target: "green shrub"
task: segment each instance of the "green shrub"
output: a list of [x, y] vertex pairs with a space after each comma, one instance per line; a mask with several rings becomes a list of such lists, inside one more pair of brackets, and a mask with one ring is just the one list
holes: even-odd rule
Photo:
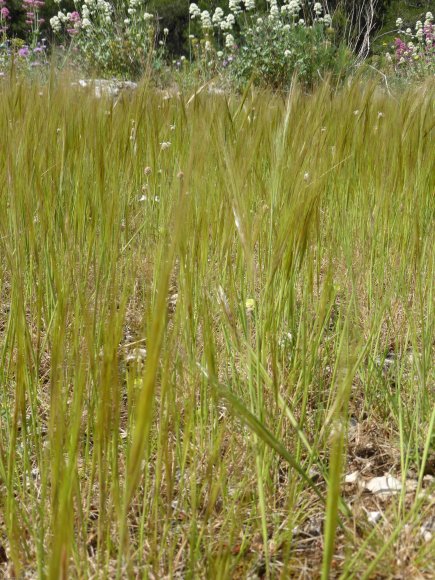
[[312, 27], [302, 26], [295, 26], [287, 27], [265, 18], [257, 20], [255, 26], [249, 27], [243, 31], [242, 44], [235, 53], [233, 62], [229, 68], [231, 77], [239, 84], [247, 81], [253, 76], [259, 84], [276, 88], [287, 88], [295, 74], [303, 84], [311, 86], [328, 74], [342, 75], [351, 62], [351, 54], [343, 45], [338, 47], [334, 45], [332, 28], [325, 30], [323, 24], [316, 24]]
[[[213, 72], [219, 64], [220, 70], [237, 86], [244, 85], [252, 76], [258, 85], [286, 89], [295, 74], [304, 85], [311, 86], [326, 75], [342, 76], [351, 63], [351, 52], [342, 43], [336, 44], [332, 18], [320, 2], [315, 2], [309, 9], [299, 0], [291, 0], [278, 4], [278, 0], [270, 0], [268, 12], [259, 11], [254, 0], [246, 0], [242, 5], [241, 0], [230, 0], [228, 13], [218, 6], [212, 14], [192, 3], [189, 10], [193, 23], [192, 30], [199, 30], [202, 37], [201, 41], [204, 46], [206, 68]], [[198, 38], [192, 38], [192, 45], [198, 42]]]
[[156, 41], [157, 23], [154, 15], [146, 12], [139, 0], [131, 0], [127, 3], [119, 5], [103, 0], [87, 0], [81, 6], [77, 5], [77, 10], [71, 13], [60, 12], [49, 21], [54, 32], [61, 37], [70, 37], [70, 52], [74, 61], [78, 63], [84, 69], [102, 76], [114, 76], [126, 78], [137, 78], [150, 66], [160, 58], [164, 45], [164, 40], [160, 40], [161, 46], [156, 51]]

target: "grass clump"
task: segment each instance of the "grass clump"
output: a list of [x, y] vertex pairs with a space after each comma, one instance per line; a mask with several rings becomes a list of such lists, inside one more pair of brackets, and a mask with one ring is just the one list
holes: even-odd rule
[[[335, 93], [325, 84], [308, 97], [294, 84], [288, 98], [247, 90], [243, 96], [162, 94], [144, 87], [115, 99], [80, 92], [60, 78], [45, 86], [7, 81], [0, 86], [0, 212], [0, 358], [0, 498], [0, 565], [5, 575], [44, 577], [236, 577], [259, 576], [430, 577], [434, 574], [433, 546], [434, 315], [434, 102], [431, 82], [393, 99], [376, 88], [355, 83]], [[398, 481], [394, 493], [369, 493], [364, 484], [387, 473]]]

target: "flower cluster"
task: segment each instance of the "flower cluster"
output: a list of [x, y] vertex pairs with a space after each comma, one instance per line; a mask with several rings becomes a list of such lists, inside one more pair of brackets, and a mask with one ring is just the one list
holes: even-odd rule
[[12, 58], [14, 58], [18, 70], [26, 72], [46, 62], [46, 48], [45, 39], [39, 40], [41, 27], [44, 21], [40, 14], [40, 10], [45, 4], [43, 0], [22, 0], [22, 7], [25, 12], [25, 22], [28, 27], [28, 43], [18, 38], [8, 39], [6, 34], [9, 26], [10, 13], [5, 0], [0, 0], [0, 76], [5, 76], [5, 71], [9, 68]]
[[5, 0], [0, 0], [0, 40], [5, 41], [7, 29], [8, 29], [8, 22], [10, 18], [10, 12], [6, 5], [4, 4], [6, 4]]
[[256, 9], [255, 0], [229, 0], [227, 13], [221, 6], [216, 7], [212, 15], [206, 10], [201, 10], [196, 3], [190, 4], [189, 12], [193, 27], [202, 39], [198, 40], [193, 34], [190, 37], [197, 63], [206, 65], [212, 73], [219, 72], [219, 68], [228, 69], [226, 75], [234, 73], [242, 83], [253, 75], [261, 82], [278, 86], [287, 85], [294, 71], [306, 80], [311, 79], [314, 71], [323, 69], [322, 60], [326, 57], [329, 64], [335, 49], [328, 38], [327, 30], [332, 31], [332, 18], [324, 9], [321, 3], [310, 1], [311, 10], [307, 12], [306, 3], [301, 0], [268, 0], [268, 9], [266, 13]]
[[401, 36], [396, 38], [393, 45], [394, 53], [393, 57], [389, 52], [386, 56], [388, 61], [394, 62], [396, 70], [399, 74], [406, 76], [424, 76], [435, 73], [435, 30], [433, 14], [427, 11], [424, 23], [420, 21], [415, 22], [414, 29], [409, 28], [404, 29], [404, 21], [400, 17], [396, 21], [396, 25]]
[[[197, 4], [191, 3], [189, 9], [190, 18], [201, 22], [202, 32], [207, 39], [213, 34], [219, 36], [223, 34], [225, 48], [232, 50], [236, 47], [234, 32], [237, 21], [242, 33], [256, 29], [263, 24], [264, 19], [255, 13], [255, 0], [229, 0], [228, 8], [230, 12], [226, 15], [221, 7], [217, 6], [212, 16], [207, 10], [201, 11]], [[266, 19], [274, 24], [275, 28], [282, 28], [288, 31], [293, 27], [307, 25], [302, 17], [303, 6], [302, 0], [284, 0], [280, 6], [277, 0], [268, 0], [270, 5]], [[312, 9], [312, 23], [316, 25], [321, 24], [327, 27], [331, 27], [332, 21], [331, 15], [325, 13], [322, 17], [323, 9], [321, 2], [314, 2]], [[239, 17], [244, 18], [238, 22]], [[251, 17], [247, 21], [246, 16]]]
[[84, 0], [82, 5], [76, 4], [76, 11], [70, 12], [60, 11], [49, 20], [53, 31], [59, 35], [66, 34], [71, 38], [74, 50], [80, 64], [86, 68], [96, 69], [105, 74], [119, 74], [123, 76], [138, 76], [144, 69], [149, 56], [154, 47], [155, 24], [155, 17], [144, 10], [142, 0], [129, 0], [128, 4], [122, 9], [106, 0]]

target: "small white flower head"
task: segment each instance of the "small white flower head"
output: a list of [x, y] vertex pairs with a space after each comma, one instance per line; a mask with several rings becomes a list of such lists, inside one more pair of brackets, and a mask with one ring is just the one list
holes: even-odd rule
[[291, 54], [292, 54], [290, 50], [286, 49], [284, 52], [284, 56], [287, 58], [291, 56]]
[[322, 11], [322, 6], [320, 2], [316, 2], [314, 5], [313, 9], [317, 17], [319, 17], [321, 15]]
[[55, 16], [50, 19], [50, 24], [54, 32], [60, 32], [62, 27], [62, 24], [60, 20], [57, 16]]
[[160, 147], [162, 151], [169, 149], [171, 145], [171, 142], [167, 141], [167, 142], [164, 141], [160, 143]]
[[211, 29], [213, 27], [209, 11], [205, 10], [201, 13], [201, 20], [202, 28], [205, 30]]
[[169, 30], [168, 28], [164, 28], [163, 31], [164, 36], [167, 36], [169, 34]]
[[288, 10], [291, 15], [295, 16], [299, 13], [301, 8], [300, 1], [298, 0], [290, 0], [289, 4], [288, 5]]
[[411, 35], [412, 35], [412, 31], [411, 28], [408, 27], [406, 30], [406, 34]]
[[196, 18], [201, 16], [201, 11], [197, 5], [198, 4], [192, 3], [191, 3], [189, 7], [189, 13], [192, 20]]
[[387, 52], [385, 55], [387, 62], [392, 62], [392, 58], [391, 54]]
[[383, 112], [379, 111], [377, 117], [378, 115], [378, 119], [383, 118], [385, 116]]
[[233, 11], [233, 14], [238, 14], [242, 12], [240, 5], [241, 4], [241, 0], [229, 0], [229, 8], [232, 13]]
[[131, 20], [129, 18], [125, 18], [127, 19], [124, 19], [124, 24], [128, 25], [129, 23], [130, 25]]
[[82, 28], [86, 29], [90, 29], [92, 26], [91, 22], [88, 18], [84, 18], [82, 21]]
[[134, 15], [136, 13], [136, 9], [134, 8], [128, 8], [127, 11], [129, 15]]
[[332, 18], [330, 14], [325, 14], [324, 18], [323, 19], [326, 26], [330, 27], [332, 24]]
[[287, 32], [291, 30], [291, 28], [290, 24], [287, 24], [283, 26], [282, 29]]
[[270, 18], [273, 19], [278, 19], [279, 17], [279, 9], [276, 0], [271, 0], [270, 13]]
[[255, 10], [255, 0], [244, 0], [245, 7], [246, 11], [250, 11]]
[[415, 26], [416, 31], [419, 31], [418, 30], [423, 28], [423, 25], [421, 21], [417, 21], [415, 25]]
[[211, 42], [208, 39], [205, 43], [204, 47], [206, 51], [210, 51], [212, 48]]
[[416, 33], [416, 35], [417, 39], [421, 42], [423, 39], [423, 29], [421, 28], [419, 28]]
[[219, 59], [221, 59], [222, 58], [224, 54], [223, 51], [218, 51], [216, 54]]
[[232, 35], [228, 33], [225, 37], [225, 44], [226, 48], [231, 49], [234, 47], [235, 41], [233, 35]]
[[403, 19], [399, 17], [398, 19], [397, 17], [396, 23], [396, 27], [400, 30], [402, 28], [403, 24]]
[[310, 177], [310, 176], [309, 172], [305, 172], [304, 175], [304, 181], [307, 181], [305, 182], [309, 181]]
[[222, 31], [232, 30], [233, 26], [235, 23], [235, 18], [233, 14], [229, 14], [229, 16], [228, 14], [225, 20], [224, 20], [220, 23], [220, 27]]
[[299, 19], [298, 24], [298, 25], [302, 27], [305, 26], [305, 20], [303, 19]]
[[428, 11], [426, 14], [425, 19], [430, 23], [432, 22], [434, 18], [432, 12]]
[[154, 19], [154, 18], [153, 14], [146, 12], [145, 12], [143, 16], [143, 20], [146, 22], [148, 22]]
[[213, 24], [218, 25], [221, 23], [224, 17], [224, 12], [221, 7], [217, 7], [213, 15], [212, 20]]
[[256, 25], [261, 25], [263, 23], [263, 19], [261, 18], [257, 18], [256, 23], [258, 24]]

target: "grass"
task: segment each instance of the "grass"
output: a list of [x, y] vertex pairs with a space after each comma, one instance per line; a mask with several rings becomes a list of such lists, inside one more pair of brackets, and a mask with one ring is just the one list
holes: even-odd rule
[[[142, 87], [115, 100], [96, 98], [54, 77], [46, 86], [5, 79], [0, 85], [0, 293], [0, 576], [23, 578], [301, 577], [431, 578], [435, 574], [434, 543], [435, 302], [434, 87], [432, 81], [395, 97], [357, 81], [335, 93], [327, 84], [307, 96], [295, 85], [287, 98], [247, 90], [243, 98], [203, 93], [167, 95]], [[364, 489], [364, 481], [389, 473], [403, 484], [399, 493], [378, 496]], [[370, 523], [367, 513], [380, 511], [379, 523]]]

